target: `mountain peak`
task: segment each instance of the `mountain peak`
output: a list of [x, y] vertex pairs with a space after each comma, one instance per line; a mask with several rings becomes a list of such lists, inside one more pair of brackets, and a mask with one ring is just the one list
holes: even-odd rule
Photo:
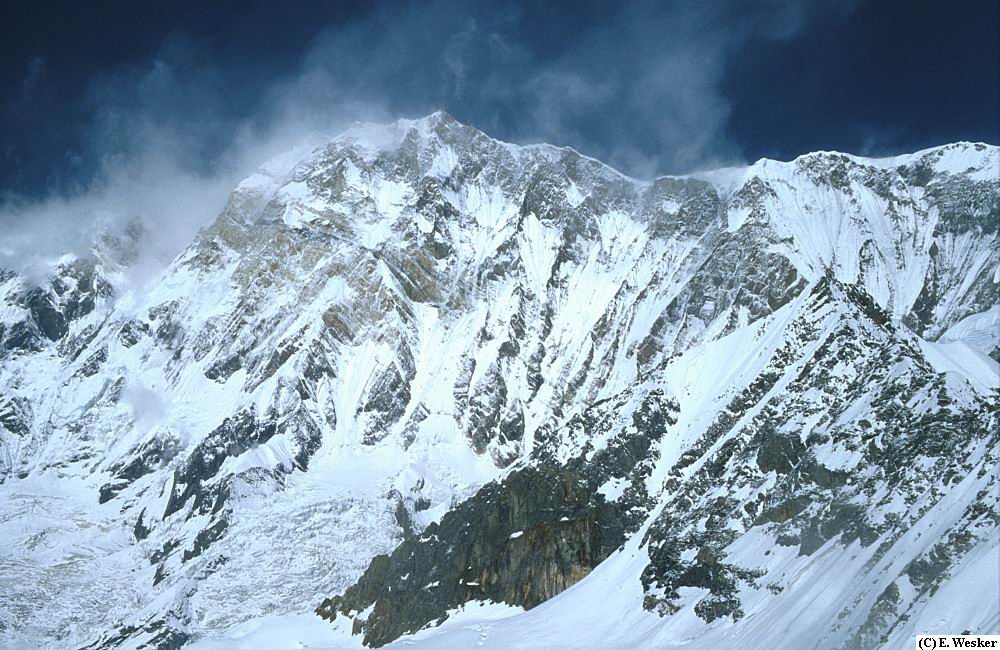
[[384, 151], [399, 148], [407, 136], [414, 135], [425, 141], [429, 139], [445, 137], [449, 131], [458, 130], [481, 132], [459, 122], [446, 112], [439, 110], [420, 118], [401, 118], [389, 123], [356, 122], [349, 128], [334, 138], [332, 143], [348, 143], [355, 146], [373, 151]]

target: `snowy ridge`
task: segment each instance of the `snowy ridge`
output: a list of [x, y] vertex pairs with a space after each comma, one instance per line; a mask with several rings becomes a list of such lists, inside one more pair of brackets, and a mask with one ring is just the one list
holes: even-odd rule
[[[116, 293], [128, 256], [61, 260], [48, 284], [33, 289], [14, 273], [0, 271], [0, 516], [5, 525], [0, 563], [0, 643], [117, 647], [283, 643], [301, 632], [320, 647], [398, 641], [531, 647], [587, 629], [580, 643], [717, 646], [739, 638], [770, 642], [775, 629], [824, 630], [815, 647], [903, 647], [919, 622], [928, 630], [997, 629], [997, 605], [982, 576], [996, 575], [996, 482], [997, 304], [1000, 159], [996, 146], [964, 142], [883, 160], [824, 152], [730, 170], [640, 182], [567, 148], [505, 144], [439, 113], [388, 125], [358, 125], [331, 140], [277, 157], [235, 189], [224, 211], [143, 295]], [[485, 512], [496, 518], [488, 535], [467, 541], [456, 531]], [[978, 607], [935, 610], [949, 592], [976, 589]], [[547, 476], [581, 486], [569, 501], [544, 491]], [[525, 504], [520, 519], [493, 510], [488, 495]], [[467, 553], [478, 573], [451, 576], [451, 553]], [[537, 566], [525, 550], [540, 545], [567, 561]], [[621, 627], [594, 621], [596, 602], [621, 614]], [[403, 568], [400, 547], [428, 558], [423, 566]], [[325, 611], [331, 624], [303, 614], [342, 594]], [[402, 592], [398, 603], [380, 589], [391, 583]], [[876, 504], [864, 518], [854, 512], [859, 502]], [[534, 596], [519, 602], [518, 581]], [[802, 613], [795, 604], [827, 602]]]

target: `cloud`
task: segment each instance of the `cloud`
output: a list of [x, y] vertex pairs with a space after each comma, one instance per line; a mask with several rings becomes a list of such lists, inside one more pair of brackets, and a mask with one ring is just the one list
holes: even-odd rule
[[65, 254], [86, 255], [104, 235], [119, 238], [138, 235], [137, 258], [131, 261], [129, 280], [140, 284], [150, 279], [188, 244], [200, 228], [209, 224], [221, 211], [234, 186], [272, 156], [292, 148], [319, 127], [332, 134], [361, 118], [388, 119], [388, 114], [359, 103], [304, 100], [300, 90], [310, 83], [310, 72], [298, 76], [280, 101], [277, 83], [266, 89], [263, 100], [250, 111], [233, 111], [231, 100], [245, 80], [233, 78], [186, 44], [172, 40], [150, 63], [97, 76], [91, 80], [85, 102], [93, 108], [87, 139], [88, 153], [97, 159], [97, 170], [87, 184], [33, 199], [7, 194], [0, 205], [0, 268], [16, 269], [31, 282], [41, 282], [51, 271], [52, 265]]
[[[642, 178], [738, 161], [741, 154], [725, 134], [730, 105], [721, 88], [727, 65], [753, 39], [788, 39], [813, 21], [838, 19], [852, 3], [779, 0], [748, 4], [737, 0], [656, 2], [637, 0], [612, 7], [568, 9], [546, 4], [434, 2], [376, 5], [368, 14], [326, 28], [304, 48], [299, 64], [280, 71], [177, 35], [169, 37], [151, 60], [134, 62], [97, 73], [90, 80], [81, 103], [88, 116], [84, 151], [72, 154], [93, 162], [97, 173], [84, 185], [34, 201], [7, 195], [0, 205], [0, 266], [38, 270], [62, 252], [88, 250], [98, 230], [118, 231], [137, 221], [144, 224], [142, 277], [163, 265], [219, 213], [231, 188], [270, 156], [290, 148], [311, 132], [334, 134], [354, 121], [415, 117], [441, 108], [499, 138], [519, 142], [542, 141], [571, 146]], [[26, 106], [46, 68], [43, 58], [30, 67], [22, 85]]]

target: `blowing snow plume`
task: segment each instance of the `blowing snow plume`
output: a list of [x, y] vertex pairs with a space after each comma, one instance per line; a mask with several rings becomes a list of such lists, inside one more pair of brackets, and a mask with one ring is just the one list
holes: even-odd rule
[[[622, 3], [596, 25], [570, 32], [574, 24], [608, 8], [592, 9], [554, 21], [550, 14], [511, 3], [494, 6], [433, 2], [409, 5], [381, 4], [324, 28], [314, 27], [295, 55], [276, 65], [180, 32], [166, 35], [151, 56], [98, 70], [66, 103], [80, 115], [66, 137], [69, 149], [46, 151], [41, 137], [27, 144], [14, 137], [7, 158], [12, 178], [24, 181], [6, 188], [0, 218], [6, 236], [0, 244], [0, 264], [33, 278], [44, 277], [53, 259], [67, 252], [83, 254], [93, 246], [95, 232], [117, 233], [138, 223], [143, 236], [135, 277], [147, 277], [169, 260], [218, 214], [234, 184], [272, 156], [316, 134], [331, 136], [357, 121], [383, 121], [444, 108], [499, 137], [517, 142], [542, 141], [571, 145], [641, 178], [739, 160], [739, 149], [724, 137], [729, 104], [720, 88], [728, 60], [750, 39], [785, 39], [813, 22], [837, 20], [851, 7], [778, 2], [747, 11], [740, 3]], [[33, 57], [20, 74], [18, 89], [7, 110], [11, 125], [34, 125], [45, 116], [28, 118], [33, 101], [53, 101], [59, 71], [42, 57]], [[41, 183], [31, 178], [31, 166], [20, 165], [21, 150], [47, 152], [50, 164]]]

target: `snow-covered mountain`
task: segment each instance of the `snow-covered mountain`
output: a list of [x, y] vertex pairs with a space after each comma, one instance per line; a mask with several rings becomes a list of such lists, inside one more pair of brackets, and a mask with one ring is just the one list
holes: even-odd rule
[[224, 211], [152, 284], [140, 292], [124, 281], [139, 238], [103, 238], [89, 257], [64, 257], [40, 287], [7, 270], [0, 280], [0, 644], [60, 647], [354, 647], [402, 642], [431, 647], [725, 647], [743, 639], [780, 647], [909, 648], [914, 632], [1000, 632], [1000, 535], [997, 417], [1000, 301], [1000, 151], [993, 145], [958, 143], [886, 160], [823, 152], [688, 176], [638, 181], [565, 147], [507, 145], [438, 112], [421, 120], [356, 126], [318, 149], [275, 158], [234, 190]]

